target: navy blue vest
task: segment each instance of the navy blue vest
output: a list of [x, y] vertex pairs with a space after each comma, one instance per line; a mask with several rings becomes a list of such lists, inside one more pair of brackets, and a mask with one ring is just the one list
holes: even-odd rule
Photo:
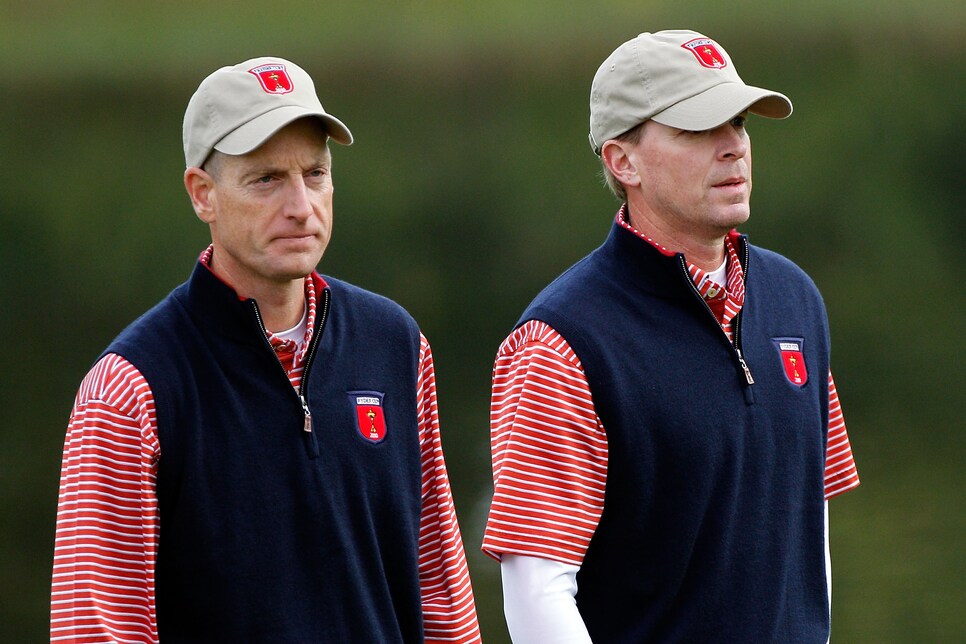
[[[562, 334], [581, 360], [608, 440], [608, 469], [604, 511], [578, 576], [577, 604], [594, 642], [825, 642], [830, 632], [824, 561], [823, 487], [828, 405], [828, 333], [823, 303], [812, 281], [787, 259], [740, 241], [746, 272], [746, 295], [735, 345], [730, 343], [689, 279], [682, 254], [670, 258], [616, 223], [605, 243], [558, 278], [537, 297], [519, 321], [544, 320]], [[801, 368], [802, 384], [795, 383], [788, 358]], [[755, 384], [749, 384], [737, 349], [740, 349]]]
[[[156, 576], [156, 602], [159, 633], [162, 642], [422, 642], [423, 636], [417, 555], [421, 504], [421, 473], [415, 397], [420, 340], [416, 324], [397, 304], [330, 277], [321, 296], [311, 358], [303, 377], [304, 395], [312, 416], [312, 432], [305, 432], [303, 405], [266, 340], [254, 300], [243, 300], [199, 263], [189, 280], [123, 332], [108, 349], [132, 362], [147, 379], [155, 398], [161, 454], [156, 487], [161, 521]], [[358, 393], [381, 398], [386, 430], [383, 440], [371, 441], [357, 411]]]

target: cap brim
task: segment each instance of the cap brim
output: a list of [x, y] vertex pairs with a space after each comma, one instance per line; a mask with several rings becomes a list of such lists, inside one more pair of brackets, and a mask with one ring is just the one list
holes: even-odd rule
[[716, 128], [745, 111], [769, 118], [783, 119], [789, 116], [793, 109], [791, 101], [782, 94], [756, 87], [735, 83], [722, 83], [690, 98], [683, 100], [651, 117], [656, 122], [679, 129], [699, 131]]
[[271, 136], [290, 123], [300, 118], [311, 116], [318, 117], [323, 123], [330, 138], [343, 145], [350, 145], [353, 141], [353, 136], [347, 127], [337, 118], [324, 112], [310, 110], [299, 106], [284, 106], [261, 115], [237, 128], [215, 144], [214, 149], [229, 155], [241, 155], [253, 151], [267, 141]]

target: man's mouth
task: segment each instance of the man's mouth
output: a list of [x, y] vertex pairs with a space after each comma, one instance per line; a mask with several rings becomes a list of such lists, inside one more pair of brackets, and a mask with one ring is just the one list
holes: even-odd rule
[[746, 183], [745, 179], [741, 177], [732, 177], [712, 185], [715, 187], [725, 187], [738, 186], [742, 185]]

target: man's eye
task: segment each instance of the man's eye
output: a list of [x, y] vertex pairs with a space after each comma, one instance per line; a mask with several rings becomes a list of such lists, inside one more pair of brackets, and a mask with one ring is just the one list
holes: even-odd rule
[[746, 118], [745, 116], [737, 116], [731, 120], [731, 125], [738, 128], [742, 128], [745, 126]]
[[256, 183], [265, 184], [269, 184], [272, 180], [272, 176], [268, 175], [265, 175], [256, 179]]

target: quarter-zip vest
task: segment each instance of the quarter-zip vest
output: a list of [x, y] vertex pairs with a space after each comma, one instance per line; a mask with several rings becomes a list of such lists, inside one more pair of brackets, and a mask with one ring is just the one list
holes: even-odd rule
[[[418, 569], [418, 542], [421, 505], [421, 471], [415, 395], [420, 341], [416, 323], [395, 303], [330, 277], [319, 299], [319, 312], [302, 379], [302, 393], [312, 417], [308, 432], [305, 409], [266, 338], [255, 300], [242, 300], [199, 262], [189, 280], [123, 332], [107, 350], [128, 359], [148, 381], [155, 400], [160, 451], [156, 489], [161, 519], [155, 586], [158, 630], [162, 642], [422, 642], [423, 636]], [[381, 397], [385, 436], [373, 441], [358, 406]]]
[[[787, 259], [739, 240], [746, 274], [746, 295], [732, 344], [689, 279], [683, 255], [668, 256], [615, 223], [605, 243], [550, 284], [526, 310], [518, 325], [528, 320], [544, 320], [566, 339], [582, 363], [608, 442], [608, 469], [603, 513], [577, 577], [577, 605], [594, 642], [826, 642], [830, 630], [824, 559], [824, 470], [828, 415], [828, 335], [824, 306], [812, 281]], [[785, 371], [788, 358], [781, 350], [800, 347], [807, 379], [797, 385]], [[741, 366], [739, 348], [752, 377]]]

